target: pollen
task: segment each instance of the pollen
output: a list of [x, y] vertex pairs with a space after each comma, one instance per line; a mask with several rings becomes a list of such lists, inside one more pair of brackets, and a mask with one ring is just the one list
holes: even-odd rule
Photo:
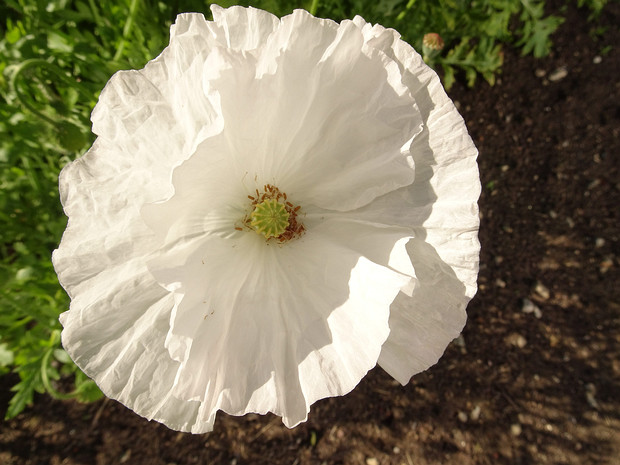
[[[305, 226], [300, 222], [301, 207], [291, 202], [286, 194], [273, 185], [266, 184], [262, 192], [256, 189], [255, 195], [247, 195], [251, 202], [251, 209], [243, 220], [243, 225], [246, 230], [252, 230], [266, 238], [267, 242], [274, 241], [281, 244], [300, 237], [305, 233]], [[235, 230], [244, 230], [236, 225]]]

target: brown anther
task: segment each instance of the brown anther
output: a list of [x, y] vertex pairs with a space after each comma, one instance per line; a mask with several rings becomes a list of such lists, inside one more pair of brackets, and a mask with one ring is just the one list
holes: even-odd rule
[[[275, 200], [281, 203], [289, 214], [288, 225], [285, 231], [277, 237], [268, 237], [267, 242], [274, 240], [281, 244], [295, 238], [298, 238], [305, 233], [305, 227], [297, 221], [298, 213], [302, 207], [296, 206], [288, 200], [286, 193], [281, 192], [277, 187], [270, 184], [265, 183], [263, 193], [256, 189], [256, 195], [248, 195], [248, 199], [251, 200], [251, 206], [255, 206], [267, 200]], [[253, 229], [251, 225], [251, 214], [247, 214], [242, 223], [249, 229]], [[244, 230], [240, 227], [235, 227], [235, 230]]]

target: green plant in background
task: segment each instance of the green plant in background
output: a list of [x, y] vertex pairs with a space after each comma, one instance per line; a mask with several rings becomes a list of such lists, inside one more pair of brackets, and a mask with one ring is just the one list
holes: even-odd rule
[[[92, 0], [5, 0], [0, 6], [0, 34], [0, 250], [0, 376], [13, 372], [19, 376], [5, 417], [13, 417], [31, 403], [35, 392], [46, 392], [56, 397], [91, 401], [102, 396], [96, 386], [78, 370], [61, 348], [58, 315], [68, 308], [69, 299], [58, 284], [50, 259], [67, 223], [58, 198], [57, 182], [59, 171], [67, 162], [82, 154], [92, 142], [89, 117], [99, 93], [111, 75], [119, 69], [140, 68], [162, 50], [168, 42], [168, 28], [179, 12], [197, 11], [209, 14], [208, 3], [200, 1], [117, 0], [113, 2], [96, 2]], [[502, 62], [501, 44], [512, 44], [523, 52], [543, 56], [549, 52], [550, 36], [563, 21], [558, 16], [545, 16], [543, 0], [299, 0], [261, 0], [254, 2], [243, 2], [282, 16], [297, 8], [304, 8], [319, 16], [340, 20], [359, 14], [369, 21], [396, 28], [418, 51], [423, 51], [427, 62], [441, 71], [447, 88], [463, 73], [468, 85], [473, 85], [479, 75], [492, 85]], [[579, 6], [587, 6], [595, 16], [603, 9], [606, 0], [578, 0]], [[430, 32], [435, 41], [424, 50], [423, 39]], [[217, 2], [223, 6], [231, 6], [233, 1]]]
[[[20, 378], [6, 414], [10, 419], [32, 401], [34, 392], [47, 392], [59, 398], [74, 397], [85, 402], [102, 396], [95, 385], [78, 370], [61, 348], [58, 315], [68, 307], [69, 299], [58, 284], [50, 259], [51, 252], [57, 244], [66, 224], [58, 198], [57, 181], [61, 167], [84, 151], [93, 140], [90, 130], [89, 116], [98, 94], [111, 74], [122, 67], [140, 67], [163, 47], [167, 33], [164, 17], [159, 22], [132, 27], [131, 18], [137, 15], [139, 1], [118, 3], [98, 8], [94, 2], [73, 2], [60, 0], [51, 2], [35, 1], [7, 1], [0, 9], [0, 16], [7, 18], [0, 49], [0, 212], [2, 222], [0, 248], [0, 375], [13, 370]], [[69, 394], [60, 394], [52, 383], [61, 378], [70, 379]]]

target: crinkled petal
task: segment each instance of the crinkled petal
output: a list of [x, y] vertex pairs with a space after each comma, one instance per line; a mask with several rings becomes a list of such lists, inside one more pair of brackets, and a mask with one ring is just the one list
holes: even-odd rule
[[[139, 219], [137, 207], [130, 202], [150, 199], [150, 183], [155, 181], [139, 171], [112, 169], [107, 162], [118, 152], [105, 150], [98, 141], [87, 156], [69, 165], [63, 170], [60, 181], [63, 204], [70, 219], [60, 247], [54, 252], [53, 261], [61, 282], [72, 298], [70, 310], [61, 315], [63, 345], [76, 363], [91, 377], [95, 379], [105, 394], [119, 400], [148, 418], [162, 418], [161, 406], [169, 396], [151, 397], [150, 392], [169, 393], [179, 364], [169, 358], [161, 342], [168, 329], [171, 309], [174, 303], [172, 296], [159, 285], [148, 271], [143, 257], [154, 248], [153, 234]], [[182, 410], [191, 417], [191, 406], [183, 404], [176, 406], [175, 410]], [[115, 193], [116, 189], [129, 197]]]
[[403, 249], [407, 231], [332, 219], [318, 224], [302, 238], [284, 246], [268, 244], [257, 234], [240, 233], [238, 237], [225, 239], [215, 236], [196, 237], [174, 243], [149, 262], [149, 270], [163, 286], [181, 296], [172, 314], [170, 330], [166, 341], [171, 357], [182, 362], [177, 383], [173, 390], [173, 396], [202, 403], [200, 415], [213, 419], [218, 409], [234, 414], [275, 412], [289, 427], [305, 420], [310, 405], [320, 398], [344, 394], [352, 389], [375, 363], [388, 332], [389, 306], [400, 289], [412, 278], [393, 269], [395, 249]]
[[[151, 398], [149, 392], [167, 392], [172, 385], [178, 363], [168, 357], [161, 359], [161, 352], [168, 352], [161, 343], [168, 329], [158, 332], [159, 325], [169, 322], [173, 299], [153, 278], [147, 270], [145, 257], [159, 245], [156, 237], [142, 220], [140, 210], [143, 205], [167, 197], [171, 190], [170, 178], [173, 169], [192, 153], [197, 142], [222, 126], [207, 99], [194, 89], [172, 88], [171, 81], [188, 84], [201, 74], [196, 64], [205, 63], [202, 59], [186, 66], [177, 66], [196, 34], [196, 24], [186, 24], [181, 17], [171, 35], [171, 47], [140, 71], [122, 71], [113, 76], [101, 95], [92, 117], [94, 131], [99, 137], [86, 155], [65, 167], [60, 176], [61, 199], [69, 222], [60, 245], [53, 255], [53, 262], [61, 283], [72, 298], [70, 310], [61, 316], [63, 345], [79, 366], [97, 382], [106, 395], [115, 398], [149, 418], [165, 418], [159, 406], [169, 395]], [[177, 405], [170, 410], [190, 412], [189, 404]], [[184, 427], [173, 423], [171, 427]]]
[[146, 168], [164, 173], [169, 176], [171, 166], [175, 166], [191, 155], [202, 140], [221, 131], [223, 122], [216, 106], [217, 100], [208, 94], [208, 89], [203, 88], [203, 76], [207, 59], [214, 47], [209, 40], [212, 33], [202, 15], [188, 14], [179, 17], [171, 29], [170, 45], [155, 59], [150, 62], [141, 70], [118, 71], [110, 80], [104, 89], [92, 114], [93, 132], [99, 136], [100, 141], [113, 142], [117, 156], [107, 162], [113, 167], [124, 159], [124, 165], [132, 164], [136, 168]]
[[[380, 195], [412, 182], [414, 175], [409, 149], [412, 140], [421, 130], [421, 119], [415, 102], [402, 82], [397, 64], [383, 53], [367, 46], [362, 33], [350, 20], [339, 25], [329, 20], [319, 20], [299, 9], [291, 15], [283, 18], [278, 28], [266, 38], [264, 46], [257, 50], [240, 52], [234, 48], [219, 48], [212, 58], [210, 88], [218, 94], [222, 114], [226, 122], [223, 134], [228, 141], [230, 154], [247, 173], [249, 179], [257, 178], [259, 183], [275, 183], [285, 191], [293, 191], [308, 202], [322, 207], [341, 211], [359, 207]], [[219, 26], [228, 27], [228, 15], [215, 18], [227, 21]]]
[[479, 221], [477, 202], [480, 192], [480, 184], [476, 161], [477, 151], [458, 112], [444, 91], [436, 74], [424, 64], [421, 56], [400, 39], [395, 31], [368, 24], [357, 16], [354, 21], [363, 32], [369, 44], [384, 52], [398, 62], [403, 76], [403, 81], [411, 91], [423, 118], [424, 130], [413, 141], [411, 151], [416, 169], [414, 183], [377, 199], [368, 206], [351, 213], [352, 217], [375, 222], [412, 228], [414, 237], [407, 246], [417, 279], [416, 286], [412, 293], [400, 293], [390, 309], [390, 335], [383, 348], [379, 364], [404, 385], [415, 374], [436, 363], [450, 341], [459, 335], [466, 320], [465, 306], [475, 293], [480, 245], [477, 236]]
[[218, 32], [216, 36], [218, 41], [222, 46], [240, 51], [250, 51], [260, 47], [264, 44], [268, 37], [278, 26], [280, 21], [277, 17], [268, 12], [250, 7], [246, 8], [239, 6], [235, 6], [225, 9], [217, 5], [211, 5], [211, 9], [214, 20], [214, 23], [209, 23], [210, 27], [217, 28]]

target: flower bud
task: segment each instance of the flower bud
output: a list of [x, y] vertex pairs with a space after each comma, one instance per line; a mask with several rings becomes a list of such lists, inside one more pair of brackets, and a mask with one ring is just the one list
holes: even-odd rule
[[440, 52], [444, 47], [444, 42], [440, 35], [436, 33], [426, 33], [423, 38], [423, 57], [425, 62], [431, 61], [438, 56]]

